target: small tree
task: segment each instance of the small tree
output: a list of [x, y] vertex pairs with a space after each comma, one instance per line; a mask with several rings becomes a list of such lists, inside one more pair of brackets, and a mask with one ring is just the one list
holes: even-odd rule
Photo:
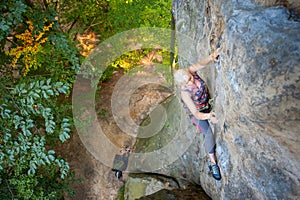
[[57, 142], [64, 142], [70, 138], [72, 124], [71, 111], [71, 106], [67, 98], [71, 91], [76, 72], [80, 65], [79, 54], [75, 46], [65, 33], [61, 31], [57, 15], [53, 6], [33, 3], [29, 1], [18, 0], [14, 1], [8, 0], [0, 4], [3, 13], [0, 17], [0, 43], [1, 47], [0, 56], [0, 67], [1, 72], [0, 81], [0, 199], [62, 199], [62, 191], [67, 190], [71, 176], [68, 163], [60, 156], [56, 154], [54, 149]]
[[[1, 137], [0, 144], [0, 172], [1, 176], [0, 181], [0, 196], [8, 198], [17, 197], [27, 199], [37, 199], [43, 197], [51, 199], [52, 198], [61, 196], [61, 191], [66, 188], [63, 180], [67, 175], [69, 170], [69, 166], [67, 162], [59, 156], [56, 156], [54, 151], [51, 147], [50, 141], [55, 141], [56, 137], [62, 142], [66, 141], [70, 136], [71, 128], [70, 118], [64, 117], [63, 109], [56, 107], [55, 97], [61, 94], [67, 94], [69, 87], [61, 82], [51, 83], [50, 79], [47, 80], [43, 80], [18, 84], [14, 89], [1, 94], [4, 95], [0, 105], [0, 133]], [[7, 90], [2, 83], [2, 89]]]

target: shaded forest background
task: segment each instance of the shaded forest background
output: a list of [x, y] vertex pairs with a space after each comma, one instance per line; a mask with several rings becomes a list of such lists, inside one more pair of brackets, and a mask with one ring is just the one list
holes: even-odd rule
[[[63, 192], [68, 192], [72, 196], [73, 192], [69, 187], [72, 182], [77, 181], [66, 160], [55, 152], [55, 148], [58, 143], [63, 143], [71, 137], [74, 132], [71, 100], [73, 83], [83, 61], [88, 54], [102, 41], [114, 35], [123, 31], [141, 27], [154, 27], [171, 28], [171, 0], [148, 1], [144, 0], [54, 0], [9, 0], [0, 2], [1, 13], [0, 20], [0, 68], [1, 72], [0, 79], [0, 175], [0, 199], [61, 199]], [[141, 49], [132, 52], [128, 52], [113, 62], [101, 76], [102, 81], [111, 77], [114, 70], [121, 68], [126, 71], [139, 64], [139, 60], [152, 50], [148, 49]], [[157, 51], [164, 57], [163, 62], [168, 62], [170, 54], [162, 50]]]

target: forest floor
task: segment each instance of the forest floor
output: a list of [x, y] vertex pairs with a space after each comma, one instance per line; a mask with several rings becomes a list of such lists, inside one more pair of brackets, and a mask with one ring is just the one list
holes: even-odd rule
[[[124, 183], [116, 179], [110, 167], [106, 166], [94, 157], [86, 148], [83, 144], [77, 132], [75, 131], [70, 140], [63, 144], [59, 151], [69, 164], [71, 170], [75, 171], [75, 176], [82, 181], [78, 183], [72, 183], [71, 186], [75, 194], [74, 198], [67, 195], [64, 195], [66, 199], [87, 200], [85, 199], [110, 200], [116, 199], [120, 188]], [[109, 137], [110, 141], [121, 148], [125, 144], [134, 145], [134, 138], [127, 134], [123, 133], [115, 122], [113, 116], [111, 109], [111, 99], [114, 87], [123, 75], [123, 70], [117, 70], [109, 80], [107, 80], [99, 85], [100, 90], [96, 95], [96, 111], [99, 115], [98, 120], [101, 127], [105, 132], [109, 133]], [[157, 85], [145, 85], [137, 90], [130, 100], [130, 113], [133, 119], [136, 123], [140, 123], [143, 118], [148, 115], [152, 108], [164, 101], [171, 93], [167, 89]], [[85, 85], [82, 86], [84, 90]]]

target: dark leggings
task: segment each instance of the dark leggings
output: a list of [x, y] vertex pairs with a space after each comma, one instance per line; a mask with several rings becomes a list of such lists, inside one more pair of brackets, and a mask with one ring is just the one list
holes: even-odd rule
[[203, 134], [204, 136], [204, 143], [206, 151], [207, 152], [211, 154], [214, 154], [215, 152], [215, 146], [214, 137], [210, 126], [208, 120], [199, 120], [192, 116], [191, 119], [192, 121]]

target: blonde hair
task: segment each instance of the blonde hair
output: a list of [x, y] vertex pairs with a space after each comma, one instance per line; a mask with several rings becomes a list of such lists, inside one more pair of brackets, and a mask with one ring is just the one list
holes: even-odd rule
[[187, 83], [187, 82], [189, 78], [189, 74], [187, 70], [188, 69], [179, 69], [175, 71], [174, 76], [174, 80], [177, 85], [181, 86], [183, 84]]

